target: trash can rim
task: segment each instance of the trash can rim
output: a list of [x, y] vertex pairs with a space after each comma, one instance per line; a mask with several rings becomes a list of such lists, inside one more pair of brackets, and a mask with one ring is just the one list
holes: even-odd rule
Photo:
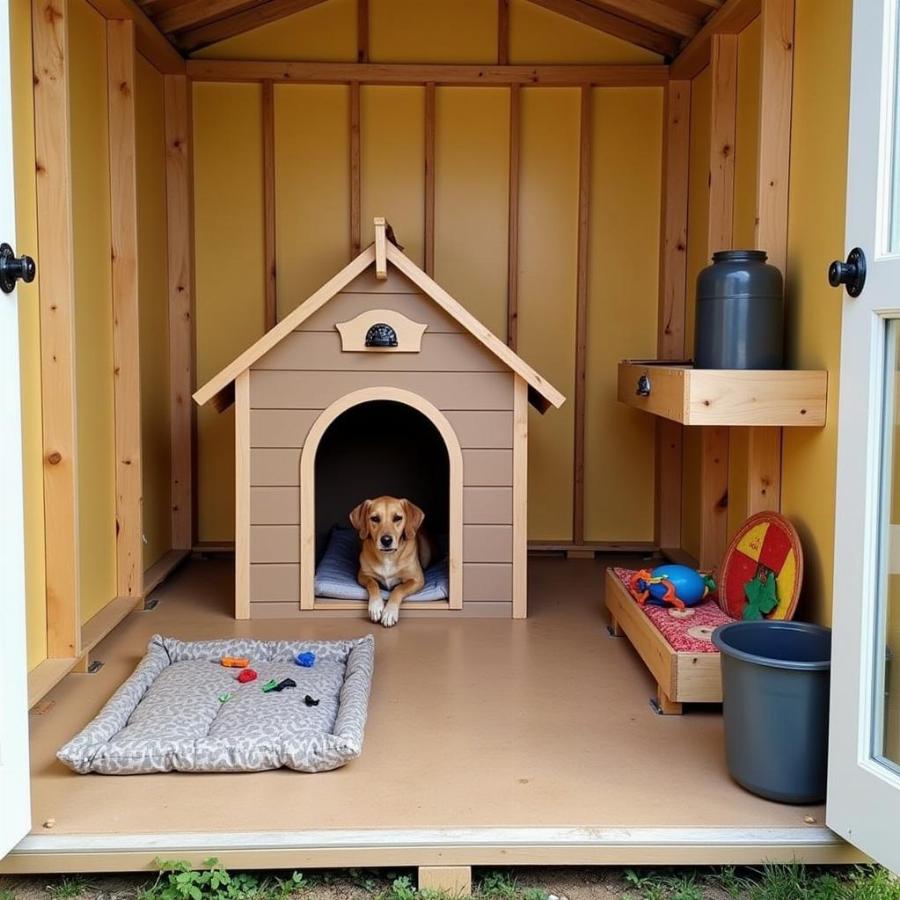
[[812, 623], [793, 622], [786, 620], [764, 620], [751, 622], [739, 621], [729, 622], [716, 628], [711, 637], [714, 646], [724, 655], [749, 663], [775, 669], [798, 671], [828, 671], [831, 666], [830, 658], [806, 661], [798, 660], [783, 660], [751, 653], [738, 649], [727, 642], [727, 632], [755, 626], [781, 627], [787, 630], [830, 633], [831, 629]]

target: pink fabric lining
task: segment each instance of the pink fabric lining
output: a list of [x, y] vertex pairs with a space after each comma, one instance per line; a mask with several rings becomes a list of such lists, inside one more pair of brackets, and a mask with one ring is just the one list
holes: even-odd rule
[[[684, 618], [672, 615], [673, 609], [646, 603], [642, 606], [635, 602], [666, 640], [673, 649], [680, 652], [701, 653], [718, 653], [711, 641], [711, 633], [720, 625], [734, 621], [712, 600], [708, 600], [689, 610], [692, 614]], [[613, 567], [612, 571], [627, 589], [628, 582], [635, 570]]]

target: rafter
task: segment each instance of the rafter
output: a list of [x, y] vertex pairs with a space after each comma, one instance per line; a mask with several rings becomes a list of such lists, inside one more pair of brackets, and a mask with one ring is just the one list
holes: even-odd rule
[[183, 51], [191, 52], [209, 44], [229, 38], [320, 4], [325, 0], [268, 0], [261, 4], [229, 16], [184, 32], [179, 35], [177, 42]]
[[715, 34], [736, 34], [743, 30], [760, 12], [761, 4], [760, 0], [726, 0], [719, 10], [709, 17], [703, 27], [684, 48], [673, 61], [671, 78], [682, 80], [694, 78], [709, 62], [710, 58], [711, 37]]
[[254, 5], [257, 0], [187, 0], [160, 12], [153, 20], [158, 29], [167, 34], [192, 28], [223, 17], [229, 15], [234, 14]]
[[[674, 56], [680, 45], [678, 40], [667, 34], [663, 34], [580, 0], [529, 0], [533, 3], [568, 18], [668, 57]], [[623, 2], [622, 7], [630, 7], [631, 3]]]
[[699, 19], [667, 4], [658, 0], [582, 0], [594, 7], [643, 24], [660, 31], [671, 33], [683, 38], [690, 38], [699, 30], [701, 23]]
[[193, 81], [246, 82], [270, 80], [274, 83], [345, 83], [421, 85], [432, 83], [440, 85], [605, 86], [662, 86], [668, 81], [668, 67], [664, 65], [632, 64], [628, 65], [526, 65], [404, 64], [276, 61], [193, 59], [186, 62], [187, 73]]

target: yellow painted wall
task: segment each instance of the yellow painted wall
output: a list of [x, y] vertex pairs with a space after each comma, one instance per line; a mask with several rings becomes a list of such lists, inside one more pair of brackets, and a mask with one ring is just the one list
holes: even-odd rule
[[849, 92], [851, 0], [835, 0], [827, 5], [813, 0], [797, 0], [786, 304], [787, 364], [795, 368], [826, 368], [829, 372], [827, 423], [824, 429], [789, 429], [784, 431], [782, 508], [800, 530], [806, 561], [801, 617], [828, 623], [831, 619], [838, 384], [841, 330], [841, 298], [827, 283], [825, 275], [829, 261], [843, 253]]
[[[32, 669], [46, 658], [47, 648], [44, 547], [43, 466], [41, 409], [40, 320], [38, 296], [38, 278], [30, 285], [19, 282], [18, 301], [22, 406], [27, 652], [28, 668]], [[16, 217], [16, 251], [36, 257], [38, 261], [34, 134], [33, 83], [31, 60], [31, 5], [29, 0], [10, 0], [10, 37], [13, 119], [13, 140]]]
[[588, 317], [588, 352], [586, 378], [586, 424], [585, 491], [591, 502], [586, 505], [585, 537], [589, 540], [645, 540], [652, 537], [654, 522], [654, 486], [655, 424], [650, 416], [616, 402], [618, 360], [624, 357], [647, 358], [655, 355], [657, 340], [658, 243], [662, 133], [662, 90], [651, 88], [593, 89], [593, 165]]
[[[591, 281], [588, 418], [588, 536], [597, 539], [651, 540], [653, 467], [650, 424], [618, 408], [609, 384], [621, 353], [648, 354], [655, 345], [659, 202], [661, 91], [596, 90], [595, 271]], [[258, 88], [199, 84], [195, 89], [198, 304], [198, 379], [202, 382], [244, 348], [262, 329], [262, 217]], [[578, 89], [523, 90], [520, 200], [519, 351], [571, 399], [574, 385], [576, 249], [580, 99]], [[441, 283], [501, 338], [506, 336], [509, 90], [499, 88], [444, 87], [436, 91], [435, 275]], [[345, 263], [349, 255], [349, 137], [347, 88], [279, 85], [275, 88], [276, 225], [279, 314], [284, 315]], [[363, 246], [372, 240], [372, 217], [386, 215], [412, 259], [424, 263], [424, 88], [403, 86], [364, 86], [361, 90], [361, 213]], [[495, 0], [371, 0], [370, 56], [373, 61], [490, 62], [496, 58], [497, 28]], [[560, 411], [532, 417], [530, 534], [533, 539], [564, 540], [572, 537], [574, 407], [571, 401]], [[313, 9], [204, 50], [200, 55], [300, 59], [354, 58], [355, 14], [345, 0], [330, 0]], [[511, 2], [511, 56], [515, 61], [656, 62], [658, 56], [519, 0]], [[200, 540], [213, 541], [232, 537], [232, 418], [201, 409], [199, 457]], [[627, 260], [635, 272], [606, 277], [607, 240], [615, 240], [616, 263]], [[229, 256], [237, 240], [244, 263], [237, 267]], [[615, 427], [627, 432], [626, 441], [610, 434]], [[241, 191], [235, 195], [234, 172], [240, 172]], [[623, 178], [617, 167], [634, 166]]]
[[657, 54], [562, 16], [525, 0], [510, 0], [509, 10], [510, 62], [515, 64], [538, 63], [650, 63], [662, 61]]
[[471, 63], [496, 61], [497, 49], [497, 0], [428, 0], [427, 4], [418, 0], [370, 0], [370, 59], [380, 62], [422, 62]]
[[279, 60], [292, 59], [308, 59], [320, 61], [356, 61], [356, 0], [330, 0], [308, 9], [200, 50], [193, 55], [200, 58], [263, 59]]
[[76, 390], [78, 431], [79, 557], [82, 621], [91, 617], [116, 595], [115, 515], [115, 482], [112, 308], [111, 297], [109, 159], [107, 110], [106, 21], [84, 0], [73, 0], [70, 4], [70, 102], [71, 106], [75, 289]]
[[169, 406], [166, 174], [165, 118], [163, 76], [139, 54], [136, 63], [136, 117], [140, 343], [143, 504], [144, 568], [148, 568], [171, 549], [171, 444]]
[[505, 342], [507, 335], [507, 318], [509, 174], [509, 93], [506, 89], [450, 87], [436, 89], [436, 119], [439, 124], [436, 135], [435, 164], [435, 279], [454, 296], [464, 301], [467, 308]]
[[[699, 271], [708, 264], [708, 206], [709, 190], [711, 82], [710, 71], [707, 67], [693, 81], [691, 99], [689, 194], [688, 211], [687, 283], [685, 321], [685, 347], [688, 357], [693, 355], [696, 279]], [[699, 486], [700, 434], [699, 429], [684, 429], [683, 459], [682, 547], [695, 557], [699, 557]]]
[[[259, 85], [197, 84], [193, 92], [196, 284], [196, 360], [198, 384], [204, 383], [264, 332], [263, 195], [261, 128], [261, 90]], [[197, 473], [200, 540], [211, 541], [233, 539], [234, 498], [234, 454], [233, 409], [221, 415], [207, 405], [198, 411]]]
[[[349, 87], [342, 85], [280, 85], [275, 87], [276, 248], [278, 315], [283, 318], [350, 260], [349, 197]], [[314, 130], [309, 127], [309, 122], [316, 122]]]
[[420, 266], [424, 265], [424, 121], [425, 88], [416, 86], [362, 86], [361, 91], [361, 230], [363, 247], [374, 241], [373, 218], [382, 215], [392, 224], [396, 237], [409, 257]]
[[574, 363], [580, 90], [573, 88], [524, 90], [521, 100], [521, 145], [520, 172], [518, 352], [570, 399], [556, 412], [542, 416], [531, 408], [529, 418], [529, 509], [528, 532], [532, 540], [567, 540], [572, 538], [574, 423]]

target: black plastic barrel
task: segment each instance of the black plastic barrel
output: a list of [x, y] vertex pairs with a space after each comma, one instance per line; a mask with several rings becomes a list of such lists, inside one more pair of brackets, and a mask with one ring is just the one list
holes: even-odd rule
[[696, 368], [717, 369], [780, 369], [783, 365], [783, 280], [781, 272], [774, 266], [767, 264], [767, 254], [761, 250], [727, 250], [713, 253], [713, 263], [700, 272], [697, 279], [694, 363]]
[[823, 801], [826, 792], [831, 632], [827, 628], [807, 623], [767, 620], [734, 622], [716, 628], [711, 639], [721, 654], [727, 767], [735, 781], [754, 794], [783, 803], [805, 804]]

